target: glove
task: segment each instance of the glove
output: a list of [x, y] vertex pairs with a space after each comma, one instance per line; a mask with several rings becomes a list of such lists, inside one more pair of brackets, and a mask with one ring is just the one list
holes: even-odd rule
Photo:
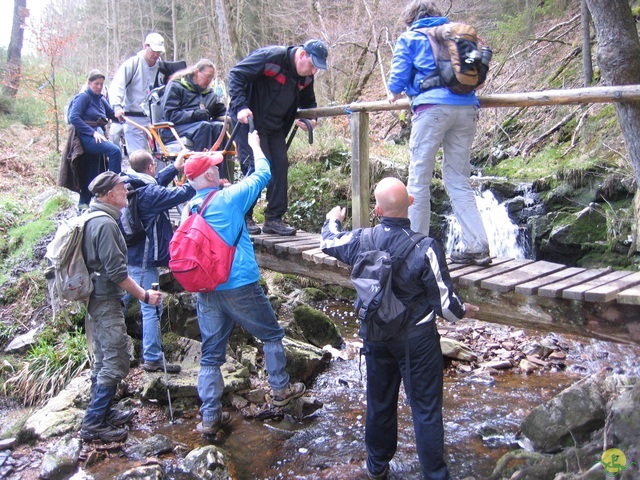
[[209, 120], [209, 113], [207, 109], [198, 109], [194, 111], [193, 111], [191, 115], [191, 118], [195, 121], [205, 121]]

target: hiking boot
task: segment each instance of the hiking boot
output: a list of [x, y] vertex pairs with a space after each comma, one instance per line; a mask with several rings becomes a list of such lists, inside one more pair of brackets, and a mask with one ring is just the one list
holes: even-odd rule
[[383, 471], [379, 474], [375, 474], [370, 471], [368, 467], [367, 468], [367, 477], [368, 479], [377, 480], [384, 480], [388, 479], [389, 471], [389, 466], [387, 465]]
[[265, 220], [262, 231], [267, 234], [274, 234], [282, 236], [295, 236], [297, 231], [296, 228], [292, 227], [287, 224], [281, 219], [275, 219], [271, 220]]
[[204, 438], [210, 438], [215, 437], [221, 428], [227, 425], [231, 422], [231, 415], [227, 412], [222, 412], [221, 416], [217, 420], [211, 421], [203, 421], [197, 425], [196, 429], [201, 432]]
[[115, 427], [119, 427], [124, 425], [130, 421], [134, 418], [136, 412], [133, 410], [123, 410], [111, 409], [107, 415], [105, 422]]
[[261, 234], [262, 231], [260, 226], [250, 217], [246, 217], [245, 219], [246, 225], [247, 230], [250, 235], [257, 235]]
[[305, 393], [306, 389], [305, 385], [302, 383], [293, 383], [295, 384], [290, 384], [285, 388], [272, 391], [272, 397], [271, 402], [273, 406], [281, 407], [286, 405], [292, 400], [301, 397]]
[[128, 431], [127, 427], [121, 428], [105, 423], [100, 426], [92, 428], [84, 427], [80, 430], [80, 436], [83, 441], [95, 441], [100, 440], [106, 443], [117, 442], [122, 442], [126, 440], [128, 435]]
[[[164, 372], [164, 366], [162, 361], [155, 361], [153, 362], [144, 362], [143, 369], [147, 372]], [[181, 366], [177, 364], [172, 364], [166, 363], [166, 373], [176, 374], [181, 371]]]
[[491, 264], [491, 258], [489, 252], [478, 252], [474, 253], [470, 252], [465, 252], [455, 251], [451, 253], [450, 258], [453, 263], [465, 264], [474, 265], [485, 266]]

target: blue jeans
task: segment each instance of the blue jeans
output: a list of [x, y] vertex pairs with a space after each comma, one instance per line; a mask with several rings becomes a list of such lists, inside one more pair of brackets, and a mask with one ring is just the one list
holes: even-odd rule
[[444, 151], [442, 165], [443, 182], [451, 202], [453, 210], [461, 226], [462, 232], [462, 239], [466, 246], [466, 251], [474, 253], [490, 251], [486, 233], [470, 182], [471, 167], [470, 162], [470, 152], [474, 137], [479, 116], [478, 109], [474, 106], [437, 105], [418, 112], [413, 116], [410, 143], [411, 158], [407, 190], [414, 198], [414, 204], [408, 208], [412, 229], [428, 236], [431, 216], [430, 196], [431, 182], [436, 161], [436, 156], [441, 145]]
[[283, 344], [284, 330], [278, 323], [274, 312], [258, 281], [238, 288], [197, 294], [197, 314], [202, 340], [201, 368], [198, 377], [198, 393], [202, 401], [201, 412], [204, 422], [216, 421], [221, 415], [221, 398], [224, 392], [224, 383], [220, 367], [225, 363], [227, 343], [235, 323], [264, 343], [265, 362], [269, 383], [273, 389], [285, 388], [289, 383], [289, 376], [285, 369], [286, 359]]
[[[162, 303], [157, 307], [140, 301], [140, 307], [142, 318], [143, 335], [142, 336], [142, 355], [144, 362], [158, 362], [162, 361], [162, 348], [160, 328], [160, 320], [162, 316]], [[128, 271], [133, 280], [146, 290], [151, 288], [152, 283], [159, 283], [159, 271], [157, 267], [145, 267], [144, 276], [140, 285], [140, 280], [142, 273], [142, 266], [128, 265]], [[131, 299], [131, 294], [126, 294], [123, 299], [126, 306]]]

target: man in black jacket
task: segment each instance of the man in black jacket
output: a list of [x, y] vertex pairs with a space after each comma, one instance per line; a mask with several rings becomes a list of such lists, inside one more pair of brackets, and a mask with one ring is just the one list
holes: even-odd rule
[[[296, 234], [296, 229], [286, 224], [282, 219], [288, 208], [287, 189], [288, 160], [286, 142], [286, 135], [294, 124], [297, 108], [313, 108], [317, 106], [313, 87], [314, 77], [318, 70], [327, 68], [326, 60], [328, 53], [325, 43], [319, 40], [309, 40], [303, 45], [287, 47], [283, 46], [269, 46], [254, 51], [232, 68], [229, 74], [230, 113], [233, 120], [241, 123], [236, 138], [237, 148], [243, 174], [248, 176], [253, 170], [253, 157], [247, 141], [249, 117], [253, 118], [256, 130], [260, 131], [261, 148], [271, 162], [272, 178], [267, 188], [267, 204], [263, 232], [288, 236]], [[259, 234], [261, 230], [255, 223], [251, 209], [245, 217], [249, 234]], [[306, 132], [306, 125], [298, 120], [296, 124]], [[315, 128], [316, 121], [312, 119], [311, 124]]]
[[[411, 406], [415, 432], [417, 450], [424, 479], [448, 479], [448, 472], [444, 457], [444, 434], [442, 414], [443, 390], [443, 359], [435, 319], [436, 315], [452, 322], [465, 317], [473, 317], [478, 307], [462, 302], [453, 288], [443, 249], [434, 238], [423, 237], [393, 274], [393, 291], [409, 310], [407, 325], [393, 336], [374, 321], [364, 322], [360, 327], [367, 372], [367, 412], [365, 432], [368, 477], [374, 479], [388, 478], [389, 464], [397, 449], [397, 406], [400, 383], [404, 383], [406, 394]], [[375, 191], [375, 212], [381, 219], [381, 226], [374, 228], [372, 235], [374, 245], [381, 250], [391, 251], [414, 233], [411, 229], [407, 210], [414, 200], [402, 182], [394, 178], [384, 178], [377, 185]], [[322, 231], [321, 247], [324, 253], [352, 266], [361, 249], [362, 229], [342, 231], [346, 210], [336, 206], [328, 213]]]

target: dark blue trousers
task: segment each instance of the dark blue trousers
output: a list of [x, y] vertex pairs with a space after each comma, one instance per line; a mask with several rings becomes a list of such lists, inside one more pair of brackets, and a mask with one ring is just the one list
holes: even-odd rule
[[416, 439], [416, 447], [422, 469], [424, 479], [444, 480], [449, 478], [446, 464], [444, 460], [444, 433], [442, 412], [443, 396], [443, 372], [444, 364], [440, 344], [440, 337], [433, 321], [420, 327], [420, 333], [410, 338], [402, 338], [389, 342], [364, 342], [363, 351], [366, 360], [367, 374], [367, 411], [365, 441], [368, 455], [367, 464], [369, 471], [375, 474], [381, 474], [396, 453], [398, 436], [397, 429], [398, 425], [397, 410], [400, 383], [403, 381], [409, 398]]
[[[281, 130], [277, 131], [258, 131], [262, 150], [269, 161], [272, 176], [267, 188], [266, 196], [268, 204], [264, 212], [266, 220], [274, 220], [281, 219], [288, 209], [288, 180], [287, 180], [289, 164], [287, 152], [285, 132]], [[248, 124], [240, 124], [235, 140], [242, 172], [245, 176], [253, 172], [254, 162], [252, 151], [248, 143]]]

